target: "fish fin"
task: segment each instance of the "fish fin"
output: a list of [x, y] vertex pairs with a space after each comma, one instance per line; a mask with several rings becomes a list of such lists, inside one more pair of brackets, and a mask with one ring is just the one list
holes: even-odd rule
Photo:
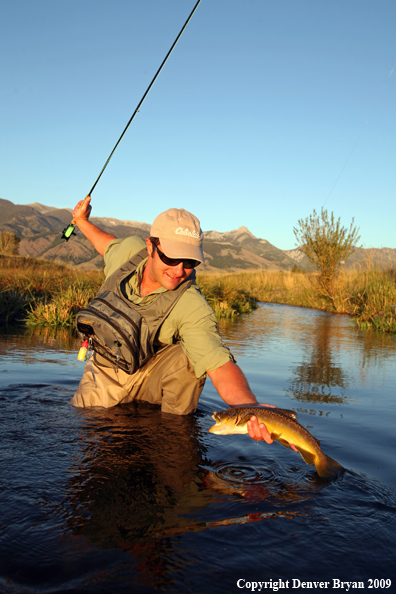
[[295, 447], [296, 447], [306, 464], [311, 465], [314, 463], [315, 457], [312, 453], [296, 445]]
[[235, 424], [235, 426], [242, 426], [246, 424], [251, 418], [251, 417], [255, 415], [252, 413], [248, 413], [250, 414], [245, 415], [238, 420]]
[[315, 464], [316, 470], [321, 478], [336, 478], [342, 474], [345, 470], [339, 463], [332, 459], [328, 456], [324, 454]]
[[281, 445], [290, 449], [290, 443], [279, 435], [280, 434], [274, 433], [270, 433], [271, 439], [278, 441]]
[[274, 411], [282, 414], [296, 421], [298, 421], [298, 416], [296, 412], [292, 410], [288, 409], [279, 408], [275, 408]]

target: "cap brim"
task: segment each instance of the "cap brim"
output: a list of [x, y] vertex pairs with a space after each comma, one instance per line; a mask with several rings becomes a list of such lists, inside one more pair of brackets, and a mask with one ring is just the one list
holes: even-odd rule
[[201, 247], [177, 241], [159, 238], [161, 247], [162, 250], [167, 257], [175, 259], [188, 259], [197, 260], [205, 265], [205, 261], [202, 249]]

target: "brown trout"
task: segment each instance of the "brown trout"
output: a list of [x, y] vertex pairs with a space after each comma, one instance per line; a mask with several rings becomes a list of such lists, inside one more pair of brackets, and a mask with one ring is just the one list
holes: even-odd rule
[[257, 417], [259, 423], [263, 423], [266, 427], [272, 438], [284, 446], [290, 448], [290, 444], [294, 445], [308, 465], [314, 464], [318, 475], [323, 478], [335, 478], [343, 472], [344, 468], [334, 460], [329, 457], [321, 450], [319, 441], [311, 435], [308, 431], [289, 415], [281, 411], [284, 409], [257, 407], [240, 407], [213, 413], [212, 417], [217, 423], [209, 428], [209, 432], [219, 435], [240, 434], [247, 434], [247, 424], [253, 415]]

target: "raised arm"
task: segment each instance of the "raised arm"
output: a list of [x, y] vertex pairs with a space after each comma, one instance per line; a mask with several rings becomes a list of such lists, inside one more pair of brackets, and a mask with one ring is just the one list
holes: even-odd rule
[[113, 235], [105, 232], [89, 221], [89, 217], [92, 209], [90, 202], [91, 198], [88, 195], [84, 200], [80, 201], [73, 210], [73, 218], [78, 228], [90, 242], [99, 254], [104, 255], [105, 249], [112, 240], [117, 238]]

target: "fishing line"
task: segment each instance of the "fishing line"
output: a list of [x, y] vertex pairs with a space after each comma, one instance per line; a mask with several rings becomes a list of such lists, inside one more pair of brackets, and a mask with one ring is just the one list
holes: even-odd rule
[[351, 150], [341, 170], [332, 187], [322, 207], [323, 209], [327, 202], [330, 197], [349, 161], [361, 137], [373, 114], [373, 113], [377, 106], [383, 94], [391, 76], [392, 76], [396, 66], [396, 62], [395, 62], [379, 95], [370, 113], [359, 134], [356, 141]]
[[[109, 156], [87, 196], [87, 198], [90, 197], [98, 182], [107, 166], [115, 151], [133, 120], [143, 103], [158, 76], [187, 26], [201, 1], [202, 0], [198, 0], [176, 38], [161, 64], [149, 85], [128, 122]], [[68, 241], [72, 234], [76, 234], [74, 232], [76, 222], [73, 218], [71, 224], [63, 230], [62, 239]]]

